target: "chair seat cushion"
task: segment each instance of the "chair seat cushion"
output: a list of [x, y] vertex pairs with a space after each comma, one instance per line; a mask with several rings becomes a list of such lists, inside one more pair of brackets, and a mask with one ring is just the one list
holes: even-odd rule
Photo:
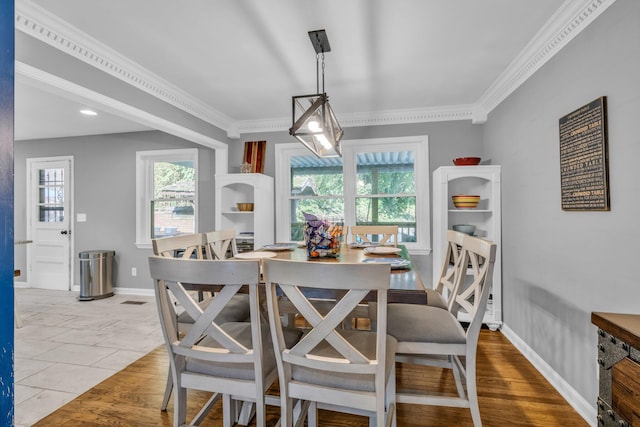
[[[220, 324], [230, 322], [242, 322], [250, 320], [250, 311], [249, 294], [236, 294], [223, 309], [216, 319], [216, 323]], [[178, 323], [193, 324], [193, 320], [185, 310], [178, 317]], [[198, 303], [204, 312], [215, 297], [210, 297]]]
[[437, 291], [431, 288], [426, 289], [427, 305], [429, 306], [438, 307], [443, 309], [447, 309], [447, 303], [444, 297]]
[[464, 344], [466, 341], [465, 332], [460, 323], [450, 312], [441, 308], [423, 305], [407, 304], [388, 304], [387, 311], [388, 315], [387, 324], [387, 333], [395, 337], [400, 342], [424, 342], [448, 344]]
[[[251, 380], [255, 380], [255, 371], [253, 363], [230, 363], [212, 362], [190, 357], [186, 357], [186, 371], [201, 373], [218, 377]], [[221, 325], [221, 329], [234, 338], [245, 347], [252, 349], [251, 322], [230, 322]], [[261, 327], [263, 351], [263, 372], [268, 374], [276, 369], [276, 362], [268, 323], [263, 323]], [[287, 346], [293, 346], [299, 340], [302, 335], [302, 331], [294, 328], [284, 328], [284, 336]], [[208, 347], [217, 348], [221, 347], [217, 342], [210, 337], [206, 337], [199, 345]]]
[[[375, 390], [374, 375], [347, 374], [338, 372], [332, 372], [293, 365], [292, 368], [292, 380], [334, 388], [339, 388], [351, 390], [358, 390], [371, 392]], [[355, 330], [340, 330], [340, 332], [348, 341], [351, 344], [367, 357], [371, 359], [375, 359], [376, 349], [376, 333], [367, 331]], [[397, 340], [391, 336], [387, 336], [386, 344], [385, 375], [388, 379], [394, 364], [395, 356], [397, 345]], [[342, 357], [332, 346], [323, 340], [310, 354], [326, 357]]]

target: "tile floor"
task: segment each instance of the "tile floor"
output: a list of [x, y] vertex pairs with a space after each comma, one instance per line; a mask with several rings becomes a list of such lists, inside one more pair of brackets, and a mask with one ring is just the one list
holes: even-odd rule
[[[78, 292], [72, 292], [17, 288], [16, 295], [23, 326], [15, 330], [15, 427], [29, 426], [128, 365], [163, 343], [154, 298], [145, 296], [120, 295], [98, 300], [78, 302]], [[145, 302], [143, 304], [128, 304], [129, 301]]]

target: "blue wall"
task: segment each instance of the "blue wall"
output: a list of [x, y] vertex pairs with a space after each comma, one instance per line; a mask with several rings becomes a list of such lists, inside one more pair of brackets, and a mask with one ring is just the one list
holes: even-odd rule
[[14, 377], [13, 373], [14, 355], [14, 326], [13, 322], [14, 312], [13, 264], [14, 254], [14, 237], [13, 232], [14, 212], [13, 201], [14, 197], [13, 150], [14, 92], [14, 0], [1, 0], [0, 5], [0, 426], [13, 426], [14, 410]]

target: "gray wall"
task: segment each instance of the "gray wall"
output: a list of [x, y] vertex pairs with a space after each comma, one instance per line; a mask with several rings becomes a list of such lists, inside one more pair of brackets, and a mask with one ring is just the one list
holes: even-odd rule
[[[135, 247], [136, 225], [136, 151], [182, 148], [199, 148], [199, 230], [214, 230], [214, 187], [213, 183], [214, 169], [214, 150], [206, 148], [161, 132], [142, 132], [15, 142], [15, 239], [24, 239], [27, 233], [26, 214], [26, 158], [54, 156], [74, 156], [74, 179], [75, 213], [85, 213], [88, 221], [79, 223], [73, 219], [74, 259], [74, 285], [79, 285], [79, 263], [77, 254], [84, 250], [107, 249], [116, 251], [116, 272], [115, 287], [151, 289], [152, 284], [148, 271], [147, 258], [152, 251]], [[16, 267], [26, 271], [26, 249], [22, 246], [16, 249]], [[137, 267], [137, 277], [131, 276], [131, 267]], [[30, 280], [27, 274], [23, 280]]]
[[[346, 128], [343, 140], [358, 139], [397, 137], [421, 135], [429, 135], [429, 142], [430, 176], [435, 169], [441, 166], [453, 164], [452, 159], [465, 156], [479, 156], [483, 158], [482, 125], [474, 125], [467, 121], [449, 121], [451, 122], [427, 123], [404, 125], [374, 126], [351, 128]], [[267, 140], [267, 148], [265, 168], [265, 174], [275, 177], [275, 159], [274, 148], [275, 144], [296, 142], [296, 140], [286, 132], [275, 132], [259, 134], [243, 134], [240, 141], [229, 144], [229, 173], [239, 172], [244, 150], [244, 141]], [[412, 258], [425, 283], [429, 284], [432, 276], [432, 256], [416, 256]], [[336, 111], [338, 121], [340, 116]], [[429, 206], [431, 212], [431, 199]]]
[[[637, 124], [640, 113], [640, 48], [640, 3], [636, 0], [618, 0], [584, 31], [495, 110], [490, 115], [485, 128], [485, 153], [502, 166], [502, 188], [503, 302], [505, 323], [577, 391], [589, 402], [595, 402], [597, 394], [596, 329], [590, 322], [591, 311], [606, 311], [638, 313], [640, 294], [636, 265], [639, 252], [633, 243], [640, 235], [640, 229], [635, 225], [640, 207], [640, 180], [637, 162], [640, 152]], [[561, 210], [558, 121], [564, 115], [603, 95], [608, 98], [608, 116], [611, 212], [566, 212]]]

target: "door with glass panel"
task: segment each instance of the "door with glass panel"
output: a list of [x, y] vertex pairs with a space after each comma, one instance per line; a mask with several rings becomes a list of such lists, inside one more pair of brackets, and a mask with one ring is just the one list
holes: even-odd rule
[[27, 250], [27, 262], [29, 267], [27, 279], [31, 287], [59, 290], [69, 290], [71, 286], [72, 272], [71, 268], [72, 234], [72, 220], [71, 195], [72, 182], [71, 178], [72, 162], [72, 157], [45, 159], [28, 159], [28, 198], [27, 202], [28, 216], [28, 239], [32, 241]]

